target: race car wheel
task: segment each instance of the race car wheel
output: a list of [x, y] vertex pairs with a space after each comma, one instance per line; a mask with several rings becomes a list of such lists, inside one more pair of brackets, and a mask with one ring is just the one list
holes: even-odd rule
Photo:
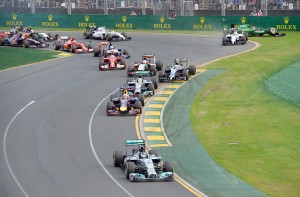
[[75, 53], [76, 47], [73, 43], [70, 48], [70, 52], [73, 53]]
[[228, 41], [227, 42], [227, 37], [225, 35], [222, 40], [223, 47], [224, 46], [226, 46]]
[[100, 52], [99, 49], [94, 49], [93, 53], [94, 57], [99, 57], [100, 56]]
[[158, 76], [159, 74], [158, 78], [159, 76], [159, 82], [163, 83], [164, 81], [164, 72], [163, 71], [159, 71]]
[[0, 41], [0, 46], [3, 46], [4, 44], [4, 39], [1, 38]]
[[93, 49], [93, 48], [92, 44], [88, 44], [87, 47], [89, 49]]
[[61, 47], [61, 45], [55, 42], [53, 45], [54, 50], [59, 50]]
[[113, 161], [114, 167], [120, 167], [120, 166], [123, 162], [123, 151], [114, 151], [113, 156]]
[[154, 95], [154, 93], [155, 89], [153, 84], [149, 84], [148, 87], [149, 91], [152, 91]]
[[149, 155], [159, 156], [158, 155], [158, 154], [157, 150], [149, 150]]
[[122, 69], [126, 69], [126, 63], [124, 59], [123, 59], [120, 61], [121, 65], [124, 65], [124, 68]]
[[249, 37], [247, 32], [244, 32], [243, 35], [245, 36], [246, 40], [247, 41], [248, 41], [248, 37]]
[[102, 69], [101, 67], [104, 65], [104, 61], [105, 60], [101, 59], [99, 61], [99, 70], [103, 70]]
[[150, 71], [153, 77], [154, 76], [156, 75], [156, 69], [154, 65], [150, 65]]
[[160, 61], [156, 61], [156, 68], [158, 71], [162, 70], [163, 66], [163, 63]]
[[154, 77], [153, 78], [152, 76], [151, 81], [153, 84], [155, 89], [159, 88], [158, 87], [157, 79]]
[[29, 44], [27, 40], [24, 40], [23, 42], [23, 46], [24, 48], [28, 48], [29, 46]]
[[168, 161], [165, 161], [164, 164], [163, 171], [166, 172], [173, 172], [173, 170], [172, 163]]
[[136, 101], [135, 104], [135, 109], [139, 109], [141, 114], [142, 112], [142, 105], [141, 101]]
[[269, 35], [274, 36], [277, 34], [277, 29], [272, 27], [269, 29]]
[[196, 66], [194, 65], [189, 65], [189, 74], [191, 75], [195, 75], [196, 73]]
[[243, 46], [245, 43], [246, 45], [246, 37], [243, 37], [241, 38]]
[[129, 53], [125, 48], [123, 51], [124, 56], [125, 55], [129, 55]]
[[139, 100], [139, 102], [140, 100], [143, 107], [144, 105], [144, 95], [142, 94], [138, 94], [138, 96], [137, 96]]
[[42, 44], [46, 43], [44, 42], [46, 41], [42, 38], [38, 39], [38, 41]]
[[183, 78], [184, 76], [186, 81], [187, 80], [189, 79], [189, 75], [187, 70], [183, 70], [182, 75], [183, 73]]
[[129, 178], [129, 176], [130, 174], [135, 172], [136, 166], [134, 162], [127, 162], [125, 168], [125, 175], [128, 180]]
[[112, 41], [112, 36], [109, 34], [108, 33], [106, 37], [107, 41]]
[[120, 33], [126, 38], [127, 36], [128, 35], [124, 32]]
[[110, 96], [110, 100], [115, 99], [113, 98], [118, 98], [120, 96], [117, 94], [113, 94]]
[[112, 101], [108, 101], [107, 104], [107, 109], [106, 107], [107, 111], [108, 116], [109, 115], [108, 112], [108, 111], [113, 109], [113, 102]]
[[88, 32], [84, 32], [83, 35], [84, 40], [85, 39], [89, 39], [90, 35], [90, 33]]
[[133, 66], [128, 66], [127, 69], [127, 73], [130, 78], [132, 76], [131, 72], [133, 71]]

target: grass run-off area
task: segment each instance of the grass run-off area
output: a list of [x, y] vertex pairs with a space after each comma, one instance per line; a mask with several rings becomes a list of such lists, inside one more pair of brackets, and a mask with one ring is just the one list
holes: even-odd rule
[[[300, 32], [288, 32], [286, 37], [255, 37], [249, 39], [261, 43], [261, 48], [239, 55], [218, 61], [206, 66], [207, 69], [220, 68], [225, 68], [225, 72], [213, 80], [198, 93], [191, 108], [190, 116], [193, 128], [202, 144], [209, 153], [221, 166], [268, 195], [281, 197], [285, 196], [292, 197], [300, 196], [300, 106], [296, 104], [300, 98], [296, 98], [295, 102], [279, 97], [267, 88], [267, 80], [291, 65], [300, 61]], [[300, 79], [298, 85], [293, 84], [293, 91], [299, 91], [294, 95], [299, 95], [300, 87]], [[292, 75], [300, 77], [300, 73]]]
[[5, 47], [0, 47], [0, 70], [8, 69], [9, 68], [18, 66], [46, 60], [55, 58], [60, 52], [46, 50], [34, 49], [29, 48], [29, 49], [21, 47], [9, 47], [3, 46]]

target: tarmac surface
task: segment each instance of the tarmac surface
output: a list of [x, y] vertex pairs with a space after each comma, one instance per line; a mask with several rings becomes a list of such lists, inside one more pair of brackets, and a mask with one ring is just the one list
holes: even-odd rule
[[[135, 117], [108, 117], [105, 112], [107, 98], [127, 80], [126, 70], [102, 72], [98, 70], [98, 58], [94, 58], [91, 54], [77, 54], [71, 56], [0, 72], [0, 121], [0, 152], [0, 195], [7, 197], [25, 196], [40, 197], [53, 197], [68, 196], [72, 197], [105, 196], [190, 196], [194, 195], [175, 181], [171, 182], [131, 183], [126, 179], [122, 170], [112, 166], [112, 153], [116, 150], [123, 150], [125, 139], [137, 138], [135, 123]], [[155, 53], [157, 60], [163, 60], [164, 65], [171, 65], [176, 57], [188, 57], [191, 64], [199, 64], [252, 48], [254, 44], [250, 42], [243, 46], [221, 47], [221, 37], [211, 37], [192, 35], [146, 34], [133, 34], [131, 41], [114, 43], [118, 47], [125, 48], [131, 53], [131, 59], [126, 61], [128, 65], [141, 58], [143, 53]], [[73, 37], [81, 41], [81, 33], [70, 32], [65, 34]], [[99, 41], [90, 41], [95, 47]]]

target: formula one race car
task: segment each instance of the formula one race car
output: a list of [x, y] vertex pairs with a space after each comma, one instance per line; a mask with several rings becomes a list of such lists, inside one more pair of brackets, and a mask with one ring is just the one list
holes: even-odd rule
[[243, 24], [241, 25], [237, 25], [236, 28], [244, 32], [245, 33], [250, 37], [251, 36], [259, 36], [268, 35], [276, 37], [284, 36], [287, 34], [283, 33], [279, 33], [277, 29], [273, 27], [267, 28], [257, 28], [248, 24]]
[[125, 153], [122, 151], [114, 151], [113, 156], [113, 163], [115, 167], [120, 167], [124, 170], [126, 178], [133, 182], [142, 181], [173, 181], [173, 170], [172, 163], [167, 161], [163, 161], [161, 157], [158, 154], [156, 150], [149, 150], [148, 155], [145, 150], [145, 141], [142, 139], [134, 139], [132, 140], [125, 140]]
[[59, 36], [57, 40], [53, 45], [54, 50], [60, 50], [67, 51], [73, 53], [91, 52], [93, 52], [94, 51], [92, 46], [93, 45], [89, 44], [86, 46], [84, 43], [78, 42], [73, 38], [69, 38], [68, 36]]
[[241, 33], [243, 32], [239, 30], [229, 30], [231, 31], [227, 34], [224, 34], [223, 39], [222, 37], [222, 42], [223, 46], [230, 45], [235, 45], [242, 44], [242, 45], [246, 44], [246, 42], [247, 38], [246, 38], [245, 34]]
[[188, 65], [188, 59], [186, 58], [176, 58], [174, 61], [175, 65], [173, 66], [167, 66], [167, 67], [164, 71], [160, 71], [159, 74], [159, 82], [163, 82], [177, 80], [187, 80], [189, 79], [189, 75], [195, 75], [196, 73], [196, 69], [195, 65]]
[[106, 58], [101, 58], [99, 62], [99, 70], [111, 70], [122, 69], [126, 69], [126, 63], [124, 59], [119, 56], [113, 55], [115, 54], [111, 54], [105, 57]]
[[97, 39], [111, 41], [124, 41], [132, 39], [130, 38], [132, 37], [128, 37], [126, 33], [123, 32], [121, 33], [113, 31], [109, 31], [105, 26], [99, 27], [93, 26], [89, 26], [91, 27], [86, 27], [86, 29], [83, 34], [83, 37], [86, 39], [92, 38], [93, 39]]
[[98, 44], [98, 48], [95, 48], [93, 53], [95, 57], [101, 56], [106, 57], [109, 55], [114, 54], [116, 56], [120, 57], [124, 59], [126, 59], [130, 58], [130, 54], [129, 53], [126, 49], [116, 48], [109, 42], [99, 42]]
[[0, 42], [0, 46], [12, 46], [16, 47], [33, 48], [44, 48], [49, 47], [49, 44], [46, 44], [35, 40], [31, 38], [25, 38], [23, 37], [21, 32], [14, 34], [12, 34], [8, 32], [8, 33], [1, 34]]
[[144, 101], [144, 97], [140, 94], [136, 96], [138, 97], [132, 96], [130, 96], [128, 90], [126, 89], [120, 88], [120, 95], [114, 94], [110, 96], [110, 101], [108, 101], [106, 111], [108, 116], [113, 115], [137, 115], [142, 113], [142, 106]]
[[155, 55], [153, 54], [146, 54], [142, 55], [142, 61], [136, 61], [133, 66], [128, 66], [127, 73], [128, 77], [135, 76], [137, 71], [146, 71], [148, 72], [143, 72], [145, 75], [154, 76], [156, 75], [156, 71], [158, 71], [162, 70], [163, 66], [163, 63], [160, 61], [156, 61]]
[[141, 76], [144, 75], [140, 72], [146, 72], [144, 71], [137, 71], [137, 75], [139, 75], [140, 76], [133, 78], [135, 79], [127, 79], [126, 87], [128, 90], [129, 94], [134, 95], [143, 94], [146, 98], [146, 96], [150, 96], [154, 95], [155, 91], [158, 87], [158, 85], [157, 81], [155, 77], [153, 77], [149, 80], [146, 79]]

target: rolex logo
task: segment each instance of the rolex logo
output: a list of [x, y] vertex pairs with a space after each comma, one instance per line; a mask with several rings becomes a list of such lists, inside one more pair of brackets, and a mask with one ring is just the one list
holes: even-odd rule
[[17, 19], [17, 15], [16, 14], [12, 14], [12, 19], [15, 20]]
[[90, 17], [87, 15], [84, 17], [86, 22], [89, 22]]
[[48, 15], [48, 20], [51, 21], [53, 20], [53, 16], [52, 15]]
[[163, 16], [160, 17], [160, 22], [163, 23], [164, 23], [165, 19], [165, 17]]
[[283, 19], [285, 24], [288, 24], [289, 23], [289, 19], [290, 18], [286, 17], [284, 18]]
[[242, 24], [245, 24], [246, 22], [246, 17], [242, 17], [241, 20]]
[[126, 23], [127, 19], [127, 17], [125, 16], [122, 17], [122, 22], [125, 23]]
[[200, 17], [200, 23], [203, 24], [204, 24], [205, 20], [205, 17]]

